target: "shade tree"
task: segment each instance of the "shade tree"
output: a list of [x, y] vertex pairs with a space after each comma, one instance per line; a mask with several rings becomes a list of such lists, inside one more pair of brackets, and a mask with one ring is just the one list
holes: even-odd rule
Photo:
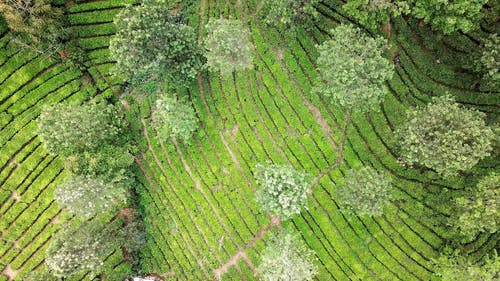
[[389, 22], [392, 17], [395, 17], [409, 13], [411, 4], [410, 1], [402, 0], [348, 0], [341, 8], [349, 15], [356, 19], [361, 24], [368, 27], [373, 30], [377, 30], [381, 24]]
[[91, 102], [80, 105], [65, 103], [54, 105], [43, 109], [38, 119], [38, 134], [41, 139], [50, 153], [68, 155], [85, 151], [91, 151], [108, 142], [115, 141], [122, 131], [125, 125], [125, 122], [118, 110], [112, 105]]
[[491, 173], [480, 180], [475, 188], [466, 192], [465, 195], [456, 199], [458, 209], [454, 223], [455, 227], [459, 229], [460, 233], [466, 237], [469, 241], [481, 232], [494, 233], [498, 231], [500, 224], [500, 174], [496, 173]]
[[294, 0], [269, 0], [263, 2], [263, 22], [271, 26], [277, 27], [281, 30], [293, 29], [297, 26], [302, 26], [306, 28], [310, 28], [319, 16], [319, 13], [314, 6], [320, 2], [317, 0], [302, 0], [298, 1]]
[[289, 166], [273, 164], [266, 165], [258, 164], [255, 168], [255, 177], [259, 187], [256, 193], [256, 199], [262, 209], [280, 216], [284, 219], [288, 219], [295, 215], [300, 213], [302, 209], [306, 207], [307, 203], [307, 196], [311, 189], [311, 180], [308, 174], [298, 171]]
[[440, 30], [447, 34], [457, 31], [469, 32], [478, 28], [480, 23], [484, 16], [483, 9], [488, 0], [477, 0], [473, 1], [467, 0], [452, 0], [448, 1], [436, 0], [412, 0], [412, 13], [415, 17], [423, 20], [431, 25], [433, 29]]
[[396, 135], [400, 142], [401, 158], [405, 163], [412, 165], [417, 164], [434, 170], [442, 176], [452, 176], [461, 171], [469, 170], [483, 158], [490, 155], [495, 137], [495, 133], [485, 122], [485, 114], [476, 110], [467, 108], [458, 104], [451, 96], [434, 97], [431, 103], [407, 111], [406, 121], [400, 125], [396, 131]]
[[244, 27], [240, 20], [218, 19], [211, 18], [206, 26], [207, 34], [204, 43], [206, 50], [207, 66], [212, 71], [220, 71], [224, 76], [238, 70], [250, 69], [253, 65], [252, 63], [253, 59], [252, 54], [253, 47], [249, 39], [250, 35], [248, 29]]
[[111, 55], [116, 60], [115, 73], [123, 75], [132, 83], [140, 83], [153, 77], [164, 80], [176, 87], [186, 86], [194, 79], [205, 63], [201, 47], [197, 44], [197, 38], [193, 28], [183, 23], [179, 15], [173, 13], [165, 2], [160, 0], [146, 0], [138, 6], [129, 6], [117, 15], [115, 22], [117, 29], [116, 35], [110, 42]]
[[262, 253], [261, 258], [261, 262], [256, 269], [259, 276], [260, 280], [273, 281], [287, 280], [290, 281], [300, 281], [311, 280], [316, 275], [318, 270], [315, 264], [316, 259], [314, 251], [308, 248], [303, 241], [289, 232], [285, 232], [275, 237], [266, 247]]
[[355, 169], [350, 169], [345, 175], [343, 184], [339, 184], [336, 188], [336, 194], [340, 205], [343, 211], [352, 214], [375, 216], [381, 215], [385, 206], [392, 198], [391, 177], [368, 166]]
[[87, 219], [99, 214], [113, 211], [121, 204], [125, 203], [127, 199], [127, 187], [118, 182], [107, 182], [100, 178], [91, 176], [78, 176], [70, 178], [58, 186], [55, 191], [55, 198], [60, 207], [65, 209], [70, 213], [77, 216], [80, 219]]
[[62, 228], [55, 236], [53, 241], [47, 250], [45, 262], [54, 276], [59, 277], [69, 277], [79, 272], [85, 271], [96, 272], [101, 268], [104, 263], [104, 257], [112, 251], [114, 243], [118, 242], [118, 237], [116, 237], [114, 232], [107, 229], [101, 224], [90, 221], [84, 223], [80, 226], [76, 228], [67, 226]]
[[166, 95], [157, 99], [152, 117], [153, 119], [153, 125], [156, 130], [158, 135], [164, 142], [172, 138], [177, 140], [181, 140], [187, 143], [191, 140], [193, 133], [198, 129], [198, 119], [193, 108], [183, 100], [179, 100], [174, 97], [171, 97]]
[[486, 255], [480, 262], [472, 262], [471, 259], [464, 255], [458, 250], [453, 250], [449, 248], [444, 248], [437, 259], [433, 260], [435, 275], [443, 281], [455, 281], [459, 280], [478, 281], [492, 281], [497, 280], [500, 276], [500, 260], [495, 251], [492, 256]]
[[52, 5], [50, 0], [0, 0], [0, 15], [4, 17], [8, 25], [9, 29], [19, 34], [26, 35], [35, 43], [45, 42], [46, 43], [54, 43], [66, 35], [63, 26], [63, 12], [61, 8], [55, 7]]
[[381, 102], [387, 91], [385, 82], [393, 77], [393, 63], [383, 55], [388, 46], [386, 40], [381, 37], [371, 37], [352, 25], [342, 24], [331, 30], [332, 39], [327, 40], [317, 47], [319, 55], [317, 59], [318, 74], [313, 91], [319, 94], [331, 104], [339, 105], [350, 111], [362, 113], [372, 110], [376, 104]]

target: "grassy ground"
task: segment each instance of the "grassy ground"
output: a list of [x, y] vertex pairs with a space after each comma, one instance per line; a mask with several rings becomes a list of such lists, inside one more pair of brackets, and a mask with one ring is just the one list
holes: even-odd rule
[[[149, 118], [152, 99], [145, 98], [133, 107], [144, 137], [140, 143], [142, 151], [137, 158], [137, 174], [142, 184], [138, 189], [148, 230], [148, 242], [142, 262], [145, 272], [153, 271], [182, 280], [210, 280], [220, 272], [222, 280], [254, 280], [253, 271], [271, 234], [279, 229], [255, 203], [253, 194], [256, 188], [252, 170], [255, 164], [267, 161], [292, 165], [313, 175], [318, 174], [335, 161], [345, 115], [339, 108], [326, 104], [316, 95], [310, 93], [311, 85], [317, 74], [315, 68], [315, 45], [328, 38], [327, 31], [338, 23], [352, 21], [340, 12], [341, 1], [324, 1], [318, 7], [323, 18], [313, 30], [287, 34], [263, 27], [255, 17], [258, 0], [200, 0], [188, 9], [189, 22], [202, 34], [209, 17], [235, 17], [247, 23], [255, 49], [255, 69], [224, 78], [216, 74], [203, 73], [190, 89], [176, 94], [188, 95], [202, 123], [192, 145], [159, 142]], [[354, 116], [348, 131], [344, 164], [323, 178], [310, 197], [309, 208], [299, 216], [279, 226], [294, 229], [317, 255], [319, 268], [318, 280], [433, 280], [431, 261], [449, 235], [438, 220], [449, 215], [449, 209], [428, 203], [428, 196], [444, 189], [457, 192], [470, 183], [470, 179], [445, 181], [432, 172], [404, 168], [398, 163], [397, 147], [390, 130], [401, 122], [407, 107], [426, 103], [434, 96], [449, 92], [460, 102], [480, 109], [497, 118], [499, 97], [485, 89], [471, 90], [470, 85], [478, 78], [460, 67], [468, 63], [484, 30], [474, 34], [448, 36], [440, 40], [426, 27], [421, 28], [412, 20], [397, 19], [394, 23], [392, 40], [401, 63], [389, 85], [390, 93], [376, 111], [365, 116]], [[61, 217], [52, 195], [54, 188], [65, 176], [60, 159], [47, 154], [37, 137], [35, 119], [44, 105], [71, 99], [81, 101], [97, 96], [109, 96], [120, 92], [120, 80], [108, 75], [112, 65], [108, 49], [109, 38], [115, 31], [112, 19], [124, 5], [124, 1], [78, 1], [68, 9], [71, 24], [76, 32], [75, 38], [90, 57], [87, 72], [71, 69], [52, 59], [18, 47], [9, 41], [4, 26], [0, 30], [0, 216], [0, 272], [0, 280], [21, 280], [26, 273], [43, 264], [44, 253], [60, 223], [69, 218]], [[341, 181], [345, 170], [360, 165], [370, 165], [393, 175], [396, 200], [380, 218], [348, 217], [338, 211], [334, 184]], [[499, 234], [483, 235], [466, 247], [476, 260], [499, 245]], [[118, 251], [107, 258], [105, 272], [112, 272], [128, 267]], [[498, 159], [491, 158], [480, 163], [475, 172], [482, 174], [498, 167]], [[261, 239], [253, 240], [267, 225], [271, 230]], [[73, 279], [85, 280], [84, 274]]]

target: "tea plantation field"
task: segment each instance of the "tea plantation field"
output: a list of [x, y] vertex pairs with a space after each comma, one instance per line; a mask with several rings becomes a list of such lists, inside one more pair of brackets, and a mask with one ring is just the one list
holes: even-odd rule
[[[190, 145], [176, 142], [160, 142], [151, 124], [152, 98], [144, 96], [129, 111], [139, 120], [135, 126], [142, 134], [136, 159], [136, 174], [142, 184], [136, 187], [147, 228], [147, 243], [143, 250], [141, 264], [144, 272], [153, 272], [174, 280], [252, 280], [262, 252], [272, 233], [281, 228], [293, 229], [317, 255], [319, 270], [316, 280], [436, 280], [431, 260], [438, 256], [440, 248], [449, 236], [441, 221], [451, 214], [446, 206], [434, 204], [428, 198], [443, 191], [458, 192], [473, 182], [468, 177], [446, 181], [433, 172], [403, 167], [398, 160], [398, 146], [391, 130], [403, 121], [407, 108], [429, 102], [432, 97], [450, 93], [459, 102], [487, 113], [490, 119], [498, 121], [500, 102], [498, 89], [471, 87], [478, 77], [460, 66], [469, 64], [481, 38], [494, 31], [483, 28], [472, 34], [440, 35], [413, 19], [398, 18], [394, 21], [391, 39], [396, 74], [388, 83], [389, 93], [375, 111], [365, 115], [354, 114], [348, 130], [343, 164], [323, 178], [310, 195], [308, 209], [289, 221], [276, 223], [256, 204], [254, 193], [257, 187], [253, 174], [254, 165], [268, 161], [289, 165], [314, 175], [319, 174], [335, 161], [346, 115], [340, 108], [327, 104], [311, 91], [313, 81], [317, 75], [315, 46], [328, 38], [328, 31], [339, 23], [356, 23], [342, 13], [340, 0], [323, 0], [317, 6], [322, 20], [311, 30], [300, 30], [294, 34], [282, 33], [264, 26], [257, 16], [260, 5], [258, 0], [202, 0], [183, 3], [190, 23], [202, 38], [209, 17], [240, 18], [248, 27], [255, 50], [254, 69], [225, 78], [209, 72], [201, 73], [189, 90], [180, 90], [176, 95], [188, 97], [200, 120], [200, 127]], [[108, 47], [110, 39], [116, 31], [113, 19], [124, 6], [136, 1], [89, 0], [64, 3], [74, 33], [72, 38], [89, 54], [85, 70], [80, 70], [60, 62], [56, 55], [41, 54], [10, 41], [5, 23], [0, 25], [0, 281], [22, 280], [25, 275], [43, 266], [46, 249], [62, 221], [73, 219], [62, 213], [53, 198], [54, 187], [67, 176], [60, 158], [48, 154], [36, 134], [36, 119], [44, 106], [70, 100], [85, 101], [95, 97], [119, 97], [124, 85], [122, 80], [110, 74], [113, 64]], [[347, 170], [362, 165], [368, 165], [392, 175], [396, 198], [379, 218], [347, 216], [339, 210], [335, 187]], [[493, 249], [500, 248], [499, 232], [480, 236], [464, 248], [477, 261]], [[123, 270], [129, 266], [119, 250], [106, 258], [103, 273]], [[499, 169], [499, 157], [488, 157], [473, 169], [474, 174], [483, 174]], [[89, 280], [82, 273], [71, 280]]]

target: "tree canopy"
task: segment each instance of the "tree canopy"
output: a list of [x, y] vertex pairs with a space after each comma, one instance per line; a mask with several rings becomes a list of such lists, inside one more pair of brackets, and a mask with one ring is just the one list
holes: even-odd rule
[[387, 48], [387, 41], [381, 37], [371, 38], [355, 26], [341, 24], [331, 31], [332, 39], [326, 41], [317, 47], [319, 54], [317, 61], [319, 75], [317, 79], [313, 90], [326, 98], [330, 103], [339, 105], [349, 110], [362, 113], [370, 110], [383, 99], [386, 93], [386, 89], [385, 82], [391, 78], [393, 74], [393, 63], [382, 55]]
[[49, 152], [53, 154], [61, 154], [68, 155], [85, 151], [91, 151], [108, 142], [115, 139], [121, 133], [125, 123], [121, 115], [113, 105], [107, 105], [103, 103], [97, 103], [91, 102], [80, 105], [72, 104], [59, 104], [43, 109], [38, 120], [38, 134], [44, 143]]
[[110, 41], [110, 49], [113, 57], [116, 61], [115, 72], [119, 74], [123, 74], [133, 83], [139, 82], [155, 77], [166, 80], [174, 86], [187, 86], [190, 81], [194, 79], [204, 64], [204, 57], [201, 49], [198, 45], [196, 35], [192, 27], [181, 23], [180, 16], [172, 13], [164, 2], [160, 0], [147, 0], [138, 6], [130, 6], [125, 9], [116, 17], [115, 22], [118, 30], [115, 37]]
[[173, 97], [170, 97], [165, 95], [157, 100], [153, 115], [153, 124], [160, 138], [165, 141], [171, 138], [184, 141], [188, 143], [192, 137], [193, 133], [198, 129], [198, 119], [193, 108], [183, 101], [180, 101]]
[[301, 212], [302, 208], [306, 207], [307, 201], [307, 195], [310, 191], [311, 187], [311, 183], [310, 176], [305, 173], [297, 171], [291, 167], [274, 164], [266, 166], [259, 164], [255, 167], [255, 175], [259, 188], [256, 193], [256, 199], [263, 209], [281, 217], [285, 219], [291, 218], [292, 216]]
[[493, 173], [481, 179], [474, 190], [468, 190], [466, 195], [457, 199], [457, 204], [459, 208], [458, 215], [458, 219], [455, 223], [456, 227], [459, 228], [460, 232], [470, 240], [476, 236], [479, 232], [488, 232], [493, 233], [497, 231], [500, 225], [500, 174]]
[[336, 191], [342, 209], [349, 213], [353, 213], [361, 215], [377, 216], [382, 214], [384, 206], [392, 199], [391, 177], [387, 174], [378, 172], [374, 169], [368, 166], [357, 169], [351, 169], [345, 174], [344, 183], [337, 186]]
[[489, 0], [452, 0], [448, 1], [436, 0], [413, 0], [412, 14], [416, 17], [423, 20], [434, 28], [442, 31], [446, 34], [448, 34], [459, 30], [464, 32], [468, 32], [479, 28], [479, 23], [483, 17], [482, 8]]
[[319, 14], [314, 5], [318, 3], [318, 0], [302, 0], [298, 1], [294, 0], [269, 0], [264, 2], [264, 12], [265, 10], [264, 21], [268, 25], [277, 27], [282, 30], [292, 29], [299, 25], [301, 25], [306, 28], [310, 27], [317, 18]]
[[468, 109], [456, 103], [451, 96], [441, 96], [433, 99], [431, 103], [408, 111], [406, 121], [397, 129], [396, 134], [400, 143], [402, 160], [409, 164], [418, 164], [434, 170], [444, 176], [451, 176], [460, 171], [468, 170], [478, 163], [478, 161], [489, 155], [492, 150], [492, 143], [495, 137], [493, 130], [484, 122], [485, 114], [473, 109]]
[[249, 32], [247, 28], [245, 28], [239, 20], [217, 19], [211, 18], [206, 26], [207, 30], [207, 36], [205, 39], [205, 47], [207, 50], [206, 55], [208, 68], [213, 71], [220, 71], [224, 74], [229, 74], [235, 71], [252, 68], [252, 51], [253, 47], [249, 39]]
[[302, 281], [311, 280], [317, 273], [317, 267], [314, 263], [316, 259], [314, 251], [308, 248], [302, 240], [287, 232], [283, 233], [283, 234], [276, 236], [274, 240], [265, 248], [261, 256], [262, 261], [257, 268], [257, 271], [261, 279], [259, 280], [274, 281], [279, 281], [283, 280], [292, 281]]

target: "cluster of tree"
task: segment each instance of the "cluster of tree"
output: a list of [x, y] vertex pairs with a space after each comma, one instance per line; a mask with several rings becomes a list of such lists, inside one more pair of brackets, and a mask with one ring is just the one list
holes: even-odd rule
[[72, 29], [68, 27], [66, 15], [63, 8], [54, 5], [52, 0], [0, 0], [0, 14], [5, 20], [11, 32], [9, 34], [11, 40], [22, 48], [34, 51], [39, 55], [46, 55], [60, 60], [64, 63], [71, 67], [82, 69], [86, 68], [85, 63], [87, 59], [86, 53], [75, 42], [70, 40]]
[[441, 278], [442, 281], [451, 281], [462, 280], [475, 281], [498, 280], [500, 277], [500, 258], [498, 257], [496, 252], [494, 252], [492, 257], [487, 256], [481, 261], [477, 262], [473, 262], [467, 257], [459, 252], [459, 250], [452, 250], [449, 248], [444, 248], [439, 257], [433, 261], [435, 267], [436, 275]]
[[109, 220], [116, 216], [119, 208], [124, 208], [131, 196], [134, 180], [130, 167], [133, 163], [133, 157], [129, 151], [131, 147], [128, 143], [127, 123], [117, 107], [103, 103], [90, 102], [81, 105], [73, 104], [59, 104], [44, 109], [38, 120], [40, 138], [50, 153], [62, 156], [65, 161], [65, 166], [71, 174], [69, 178], [58, 186], [55, 191], [55, 198], [59, 205], [76, 218], [63, 224], [48, 250], [46, 259], [48, 272], [39, 274], [50, 274], [57, 278], [66, 278], [82, 271], [90, 271], [92, 275], [97, 273], [103, 264], [103, 259], [114, 250], [121, 248], [126, 254], [135, 255], [142, 240], [143, 233], [141, 223], [137, 215], [132, 215], [122, 220]]
[[66, 36], [66, 31], [64, 27], [63, 14], [62, 9], [52, 6], [50, 0], [0, 0], [0, 13], [5, 19], [11, 31], [15, 32], [19, 34], [28, 36], [32, 41], [37, 42], [54, 43], [62, 39]]
[[[448, 34], [457, 31], [469, 32], [479, 28], [479, 24], [485, 17], [488, 13], [486, 13], [488, 0], [479, 0], [475, 1], [465, 0], [454, 0], [450, 1], [434, 0], [348, 0], [343, 7], [344, 11], [362, 24], [374, 30], [381, 24], [389, 22], [391, 17], [396, 17], [400, 15], [411, 15], [428, 23], [436, 30], [440, 30]], [[492, 16], [497, 17], [498, 15]]]
[[122, 11], [115, 20], [118, 30], [117, 34], [110, 43], [110, 48], [112, 55], [116, 60], [115, 72], [123, 75], [133, 84], [139, 84], [152, 79], [162, 79], [174, 87], [188, 87], [190, 83], [205, 66], [213, 71], [221, 71], [224, 75], [235, 71], [247, 69], [252, 67], [252, 46], [249, 40], [249, 32], [240, 21], [223, 19], [210, 19], [206, 27], [207, 35], [203, 44], [199, 44], [194, 29], [185, 24], [182, 14], [174, 12], [163, 0], [147, 0], [138, 6], [130, 6]]

